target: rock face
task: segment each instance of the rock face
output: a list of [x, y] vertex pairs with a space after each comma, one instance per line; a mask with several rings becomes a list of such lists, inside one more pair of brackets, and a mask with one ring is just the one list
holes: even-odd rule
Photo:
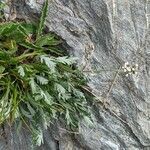
[[[150, 22], [150, 0], [51, 0], [49, 4], [49, 12], [46, 24], [50, 31], [54, 32], [67, 42], [65, 46], [71, 54], [77, 56], [79, 59], [79, 66], [83, 66], [82, 67], [89, 79], [89, 85], [92, 89], [94, 94], [97, 95], [99, 102], [92, 105], [91, 107], [94, 124], [92, 126], [88, 126], [83, 122], [81, 122], [78, 135], [71, 133], [60, 127], [60, 125], [53, 127], [47, 131], [45, 131], [44, 138], [45, 139], [44, 144], [40, 147], [34, 148], [40, 150], [150, 150], [150, 30], [149, 26]], [[43, 0], [17, 0], [13, 0], [9, 8], [5, 11], [16, 10], [18, 18], [33, 19], [35, 20], [40, 12]], [[11, 132], [6, 132], [6, 139], [0, 139], [0, 149], [3, 150], [9, 149], [14, 150], [31, 150], [31, 140], [28, 132], [24, 128], [18, 137], [12, 129]], [[127, 76], [125, 72], [121, 72], [121, 67], [127, 62], [133, 65], [138, 64], [138, 71], [136, 75], [131, 74]], [[96, 69], [99, 73], [94, 74], [89, 72]], [[105, 103], [105, 107], [101, 106]]]

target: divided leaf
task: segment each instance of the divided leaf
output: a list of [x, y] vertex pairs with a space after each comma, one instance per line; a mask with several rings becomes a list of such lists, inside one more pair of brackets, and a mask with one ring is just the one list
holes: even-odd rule
[[86, 82], [82, 74], [75, 66], [77, 58], [73, 57], [66, 56], [66, 52], [62, 50], [60, 43], [63, 41], [53, 34], [47, 34], [43, 32], [48, 8], [48, 0], [46, 0], [43, 7], [39, 25], [38, 24], [38, 28], [33, 24], [22, 22], [6, 22], [0, 24], [0, 94], [0, 123], [11, 122], [15, 121], [15, 123], [18, 122], [18, 129], [24, 123], [32, 133], [33, 139], [38, 146], [43, 142], [43, 128], [45, 129], [52, 123], [54, 119], [56, 120], [62, 117], [62, 119], [67, 125], [76, 126], [82, 117], [89, 122], [88, 118], [89, 116], [86, 97], [84, 93], [80, 88], [83, 84], [84, 86]]
[[59, 57], [55, 60], [58, 62], [64, 64], [70, 65], [75, 63], [77, 59], [78, 58], [74, 57], [62, 56], [64, 57]]
[[36, 78], [38, 82], [42, 85], [44, 85], [48, 84], [49, 81], [47, 81], [49, 80], [41, 76], [36, 75]]
[[18, 72], [20, 75], [20, 76], [24, 77], [25, 76], [25, 72], [23, 67], [21, 66], [16, 67], [18, 68]]
[[52, 59], [50, 57], [46, 56], [42, 55], [44, 56], [40, 56], [41, 62], [41, 63], [45, 63], [50, 70], [52, 74], [53, 73], [55, 72], [56, 63], [52, 61]]

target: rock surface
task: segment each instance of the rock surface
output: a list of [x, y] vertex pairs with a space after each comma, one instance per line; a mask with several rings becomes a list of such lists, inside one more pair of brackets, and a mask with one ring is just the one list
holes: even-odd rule
[[[150, 1], [148, 0], [51, 0], [49, 4], [49, 12], [46, 24], [50, 31], [54, 32], [67, 42], [66, 43], [65, 47], [69, 50], [70, 54], [79, 57], [79, 64], [84, 70], [90, 81], [89, 84], [93, 91], [99, 98], [100, 102], [91, 106], [94, 123], [92, 126], [88, 126], [82, 121], [77, 135], [69, 132], [59, 126], [52, 127], [49, 131], [45, 131], [44, 138], [45, 140], [43, 145], [33, 149], [42, 150], [150, 150], [150, 27]], [[5, 11], [9, 14], [12, 10], [16, 12], [18, 18], [23, 18], [32, 20], [36, 20], [44, 0], [13, 0], [9, 7]], [[32, 149], [30, 135], [24, 128], [18, 137], [12, 129], [6, 128], [6, 138], [1, 138], [0, 143], [0, 150], [5, 150], [9, 149], [14, 150], [28, 150]], [[126, 61], [133, 65], [138, 64], [138, 71], [136, 75], [125, 75], [125, 72], [121, 72], [121, 68]], [[88, 72], [94, 70], [100, 70], [100, 72], [95, 74]], [[106, 107], [101, 107], [103, 102]]]

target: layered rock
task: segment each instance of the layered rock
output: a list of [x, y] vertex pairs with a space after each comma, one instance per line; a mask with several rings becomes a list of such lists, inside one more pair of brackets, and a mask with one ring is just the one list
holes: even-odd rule
[[[56, 149], [65, 150], [150, 150], [150, 56], [150, 30], [149, 26], [150, 22], [150, 1], [146, 0], [51, 0], [49, 4], [49, 10], [46, 24], [49, 30], [60, 36], [66, 43], [64, 46], [71, 54], [79, 58], [78, 62], [79, 66], [84, 70], [89, 79], [89, 85], [92, 89], [92, 91], [98, 98], [99, 102], [91, 105], [91, 112], [94, 124], [91, 126], [87, 126], [85, 122], [81, 122], [79, 129], [79, 133], [70, 133], [58, 124], [45, 132], [44, 137], [45, 141], [41, 148], [37, 147], [38, 150], [58, 150]], [[43, 0], [14, 0], [5, 11], [8, 14], [14, 10], [17, 18], [23, 18], [27, 20], [36, 20], [39, 16]], [[6, 132], [6, 138], [1, 140], [0, 149], [23, 150], [31, 149], [31, 139], [30, 134], [25, 130], [22, 131], [18, 137], [12, 128], [11, 132]], [[138, 64], [138, 71], [136, 75], [129, 74], [128, 77], [125, 72], [121, 72], [122, 68], [126, 62], [133, 65]], [[98, 70], [97, 74], [89, 73], [93, 70]], [[9, 131], [8, 127], [6, 127], [5, 131]], [[108, 105], [104, 107], [103, 104], [107, 104]]]

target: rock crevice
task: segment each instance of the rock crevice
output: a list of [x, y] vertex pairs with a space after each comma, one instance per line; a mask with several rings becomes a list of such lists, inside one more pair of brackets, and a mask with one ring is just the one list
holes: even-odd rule
[[[59, 127], [55, 128], [56, 134], [50, 131], [45, 133], [45, 144], [36, 149], [46, 150], [49, 149], [55, 150], [59, 149], [60, 150], [150, 150], [150, 68], [149, 52], [150, 44], [150, 30], [149, 25], [150, 2], [147, 0], [95, 0], [51, 0], [49, 4], [49, 11], [46, 24], [50, 31], [54, 32], [66, 41], [68, 50], [71, 55], [77, 56], [79, 60], [78, 64], [86, 71], [96, 70], [100, 72], [96, 74], [85, 73], [89, 79], [89, 85], [92, 89], [94, 94], [101, 98], [101, 102], [107, 101], [109, 104], [105, 110], [101, 105], [91, 106], [91, 110], [94, 122], [93, 127], [86, 126], [85, 122], [81, 122], [78, 135], [72, 135], [67, 132], [59, 130]], [[14, 0], [6, 11], [8, 12], [12, 8], [16, 10], [16, 17], [28, 20], [36, 20], [40, 12], [42, 4], [45, 0], [18, 0]], [[12, 131], [12, 135], [8, 142], [13, 145], [13, 150], [26, 150], [30, 149], [30, 136], [23, 130], [19, 137]], [[115, 77], [117, 71], [113, 71], [123, 66], [126, 61], [133, 65], [138, 64], [138, 70], [137, 75], [131, 76], [133, 75], [126, 76], [123, 72], [118, 74], [116, 79]], [[0, 149], [6, 149], [6, 144], [0, 141]]]

